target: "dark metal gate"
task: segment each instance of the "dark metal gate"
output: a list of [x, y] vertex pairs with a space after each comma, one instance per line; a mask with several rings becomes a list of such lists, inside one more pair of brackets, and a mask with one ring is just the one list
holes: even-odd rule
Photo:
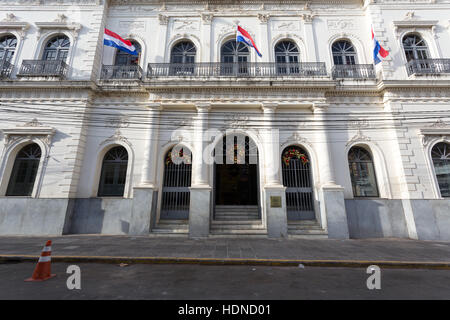
[[315, 216], [313, 198], [313, 192], [310, 165], [310, 162], [307, 153], [302, 148], [295, 146], [290, 146], [283, 151], [282, 158], [282, 169], [283, 183], [286, 188], [286, 193], [287, 215], [288, 220], [314, 220]]
[[161, 212], [160, 219], [174, 219], [187, 220], [189, 217], [190, 193], [191, 179], [192, 172], [191, 157], [189, 150], [179, 149], [176, 157], [172, 157], [172, 152], [175, 150], [170, 150], [167, 154], [165, 160], [164, 177], [163, 181], [162, 196]]

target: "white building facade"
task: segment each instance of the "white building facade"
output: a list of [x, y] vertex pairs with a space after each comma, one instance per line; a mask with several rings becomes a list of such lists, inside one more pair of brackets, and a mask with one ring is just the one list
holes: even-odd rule
[[[221, 1], [99, 0], [0, 0], [0, 234], [42, 235], [81, 234], [180, 235], [196, 238], [228, 236], [330, 238], [334, 239], [394, 237], [428, 240], [450, 240], [450, 0], [407, 0]], [[133, 43], [140, 53], [136, 57], [102, 45], [104, 27]], [[391, 54], [380, 64], [373, 66], [372, 26], [376, 37]], [[249, 32], [263, 56], [235, 41], [237, 24]]]

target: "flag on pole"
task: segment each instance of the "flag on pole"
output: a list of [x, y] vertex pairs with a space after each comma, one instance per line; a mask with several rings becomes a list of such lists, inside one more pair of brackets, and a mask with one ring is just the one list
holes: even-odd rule
[[238, 25], [237, 28], [236, 42], [242, 42], [246, 44], [247, 46], [252, 47], [254, 48], [259, 57], [262, 57], [262, 55], [257, 48], [255, 42], [247, 31]]
[[113, 47], [117, 48], [117, 49], [128, 53], [132, 55], [138, 55], [138, 53], [136, 49], [129, 40], [125, 40], [115, 33], [105, 28], [104, 31], [104, 45]]
[[374, 51], [373, 53], [374, 57], [374, 61], [375, 65], [381, 62], [383, 58], [385, 58], [389, 55], [389, 51], [388, 51], [383, 48], [375, 37], [374, 35], [373, 28], [372, 29], [372, 39], [374, 42]]

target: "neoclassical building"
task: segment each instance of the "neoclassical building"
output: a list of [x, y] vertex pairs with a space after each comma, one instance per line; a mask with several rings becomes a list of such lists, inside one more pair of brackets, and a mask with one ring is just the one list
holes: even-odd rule
[[[405, 0], [232, 0], [0, 0], [0, 235], [115, 234], [200, 237], [289, 237], [342, 239], [388, 237], [450, 241], [450, 0]], [[140, 55], [133, 56], [102, 44], [104, 27], [133, 42]], [[237, 24], [249, 31], [263, 57], [250, 48], [235, 41]], [[374, 65], [371, 29], [390, 55], [378, 65]]]

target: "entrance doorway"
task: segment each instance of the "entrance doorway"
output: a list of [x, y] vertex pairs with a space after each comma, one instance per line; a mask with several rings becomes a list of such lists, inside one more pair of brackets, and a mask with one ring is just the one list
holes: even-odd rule
[[192, 171], [191, 159], [191, 153], [189, 149], [185, 148], [181, 148], [176, 150], [172, 149], [168, 151], [165, 157], [164, 174], [162, 192], [162, 198], [160, 218], [162, 220], [168, 220], [172, 219], [179, 220], [187, 220], [189, 217], [190, 191]]
[[312, 176], [311, 177], [310, 161], [307, 152], [298, 146], [289, 146], [282, 152], [282, 168], [283, 184], [286, 188], [287, 220], [315, 220], [315, 215], [313, 199]]
[[257, 214], [259, 202], [258, 163], [258, 151], [256, 146], [252, 140], [247, 136], [241, 135], [228, 135], [223, 138], [221, 145], [216, 146], [215, 151], [215, 188], [214, 195], [216, 208], [219, 207], [224, 211], [224, 207], [237, 207], [249, 209], [253, 209], [254, 213]]

